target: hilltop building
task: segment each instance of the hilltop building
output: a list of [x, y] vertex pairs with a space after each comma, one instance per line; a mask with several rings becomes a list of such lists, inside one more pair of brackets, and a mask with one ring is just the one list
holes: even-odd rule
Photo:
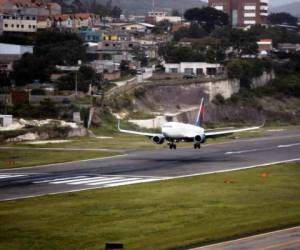
[[16, 13], [16, 12], [23, 15], [40, 16], [48, 16], [57, 15], [61, 14], [62, 10], [61, 6], [59, 4], [38, 0], [0, 0], [0, 12], [5, 13]]
[[266, 24], [268, 15], [269, 6], [269, 0], [209, 0], [209, 6], [213, 7], [218, 10], [222, 11], [229, 15], [233, 27], [244, 27], [259, 24]]

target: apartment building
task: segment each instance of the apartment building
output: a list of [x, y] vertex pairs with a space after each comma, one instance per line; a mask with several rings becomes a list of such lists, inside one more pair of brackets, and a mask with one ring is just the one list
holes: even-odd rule
[[259, 24], [266, 24], [268, 15], [269, 5], [269, 0], [209, 0], [209, 6], [213, 7], [218, 10], [222, 11], [228, 14], [231, 20], [232, 26], [237, 27], [244, 27]]
[[5, 32], [15, 32], [20, 33], [18, 32], [27, 33], [33, 33], [37, 31], [37, 20], [36, 16], [28, 15], [21, 15], [16, 13], [14, 14], [4, 14], [2, 17], [2, 31]]

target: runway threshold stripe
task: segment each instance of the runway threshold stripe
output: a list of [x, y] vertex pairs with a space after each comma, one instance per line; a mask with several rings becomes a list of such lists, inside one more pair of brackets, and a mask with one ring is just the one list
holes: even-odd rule
[[52, 184], [68, 184], [74, 182], [78, 182], [88, 180], [94, 178], [101, 178], [99, 177], [82, 177], [80, 178], [71, 178], [67, 180], [55, 181], [48, 181]]
[[135, 184], [150, 182], [152, 182], [162, 180], [160, 179], [146, 179], [142, 180], [130, 181], [120, 183], [110, 184], [103, 186], [107, 188], [110, 187], [114, 187], [126, 185]]
[[23, 175], [0, 175], [0, 179], [6, 179], [11, 178], [15, 178], [25, 176]]
[[[57, 182], [61, 182], [59, 181], [63, 182], [69, 180], [73, 180], [86, 177], [87, 176], [79, 176], [75, 177], [68, 177], [64, 178], [48, 179], [50, 178], [46, 179], [45, 179], [41, 181], [36, 181], [34, 182], [35, 184], [44, 183]], [[58, 184], [60, 183], [56, 183]]]
[[89, 186], [104, 185], [113, 183], [120, 184], [127, 182], [138, 181], [138, 180], [142, 181], [141, 180], [140, 178], [129, 178], [125, 180], [110, 180], [102, 182], [97, 182], [86, 184]]
[[78, 185], [83, 184], [87, 184], [97, 182], [103, 182], [113, 180], [119, 180], [119, 181], [125, 178], [116, 177], [114, 178], [101, 177], [97, 177], [99, 178], [94, 178], [89, 180], [89, 179], [83, 181], [79, 181], [69, 182], [66, 184]]

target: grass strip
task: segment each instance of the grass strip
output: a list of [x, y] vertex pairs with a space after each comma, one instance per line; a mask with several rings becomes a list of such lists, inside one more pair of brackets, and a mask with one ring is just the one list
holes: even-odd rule
[[90, 159], [107, 157], [116, 155], [119, 153], [111, 152], [107, 152], [85, 151], [51, 151], [53, 150], [42, 151], [31, 149], [26, 150], [16, 149], [18, 150], [8, 149], [10, 150], [5, 149], [1, 150], [0, 148], [0, 169], [6, 169], [24, 167], [28, 167], [42, 165], [46, 164], [59, 163], [73, 161]]
[[0, 203], [0, 249], [103, 249], [105, 242], [123, 242], [126, 249], [172, 249], [190, 245], [208, 243], [285, 227], [292, 225], [300, 224], [300, 164], [284, 164], [241, 171], [142, 184], [114, 188], [80, 192], [76, 193], [41, 197]]

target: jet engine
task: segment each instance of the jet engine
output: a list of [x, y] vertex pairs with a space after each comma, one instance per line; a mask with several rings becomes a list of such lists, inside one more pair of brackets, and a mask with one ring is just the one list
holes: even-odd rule
[[194, 142], [197, 143], [204, 143], [206, 139], [205, 136], [206, 135], [196, 135], [194, 138]]
[[163, 144], [165, 140], [165, 138], [160, 136], [156, 136], [152, 138], [152, 141], [157, 144]]

